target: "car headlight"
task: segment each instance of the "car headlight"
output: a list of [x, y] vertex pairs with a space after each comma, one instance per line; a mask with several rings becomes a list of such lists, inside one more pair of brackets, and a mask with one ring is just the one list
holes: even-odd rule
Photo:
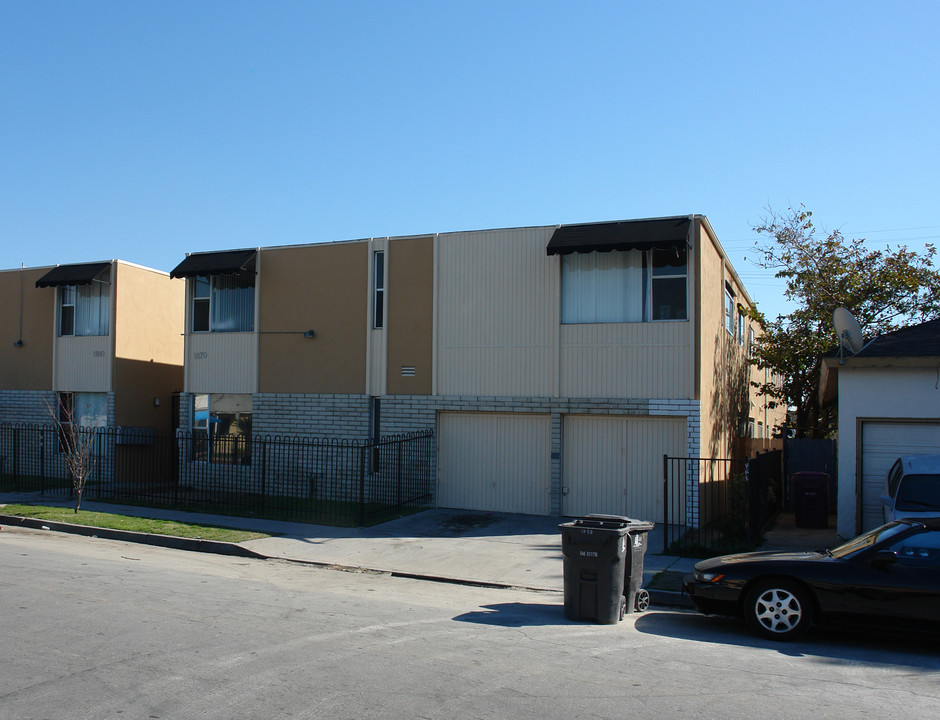
[[694, 573], [695, 580], [699, 582], [714, 583], [718, 582], [725, 577], [724, 573], [701, 571], [696, 570]]

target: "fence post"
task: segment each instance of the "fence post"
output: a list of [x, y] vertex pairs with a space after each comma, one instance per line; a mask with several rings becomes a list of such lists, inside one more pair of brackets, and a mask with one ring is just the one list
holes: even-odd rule
[[19, 428], [13, 428], [13, 488], [14, 486], [18, 491], [20, 487], [20, 435]]
[[399, 510], [402, 506], [402, 487], [403, 473], [402, 464], [402, 450], [404, 442], [404, 439], [400, 439], [397, 445], [397, 489], [398, 493], [397, 498], [397, 503]]
[[365, 454], [366, 448], [360, 446], [359, 451], [359, 520], [358, 524], [361, 528], [365, 523]]
[[20, 485], [19, 474], [19, 428], [13, 428], [13, 441], [12, 445], [13, 453], [13, 461], [12, 466], [14, 487], [18, 490]]
[[669, 542], [669, 533], [668, 529], [669, 521], [669, 504], [668, 481], [668, 455], [664, 454], [663, 457], [663, 500], [664, 504], [663, 521], [663, 542], [664, 540], [663, 552], [666, 552]]
[[266, 461], [267, 449], [267, 438], [261, 442], [262, 453], [261, 451], [261, 498], [262, 512], [265, 512], [266, 506], [266, 495], [267, 465]]

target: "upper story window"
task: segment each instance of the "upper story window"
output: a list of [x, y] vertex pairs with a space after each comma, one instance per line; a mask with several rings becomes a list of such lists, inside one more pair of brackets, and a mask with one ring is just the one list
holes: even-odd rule
[[745, 313], [742, 306], [738, 306], [737, 327], [737, 336], [738, 342], [741, 347], [745, 347]]
[[734, 296], [730, 288], [726, 286], [725, 295], [725, 328], [729, 334], [733, 337], [735, 333], [735, 305]]
[[215, 252], [189, 254], [170, 274], [171, 278], [189, 278], [190, 327], [192, 332], [250, 332], [254, 330], [256, 267], [257, 249], [246, 249]]
[[383, 251], [376, 251], [373, 255], [373, 327], [379, 329], [384, 327], [384, 309], [385, 305], [384, 301], [385, 289], [385, 260]]
[[192, 309], [192, 332], [251, 332], [254, 328], [255, 275], [253, 271], [244, 271], [237, 274], [192, 277], [191, 289]]
[[589, 323], [616, 323], [687, 319], [687, 247], [677, 247], [658, 250], [613, 250], [606, 252], [573, 253], [562, 256], [562, 298], [561, 321], [566, 324]]
[[58, 296], [59, 336], [103, 336], [109, 334], [110, 296], [110, 285], [106, 274], [97, 278], [89, 284], [60, 286]]
[[652, 267], [651, 290], [651, 320], [660, 320], [687, 319], [687, 247], [682, 247], [663, 249], [655, 249], [649, 252]]

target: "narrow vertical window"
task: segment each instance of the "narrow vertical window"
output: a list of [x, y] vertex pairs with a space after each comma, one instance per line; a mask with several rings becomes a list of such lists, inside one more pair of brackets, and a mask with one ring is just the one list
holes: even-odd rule
[[60, 317], [59, 334], [63, 336], [69, 336], [74, 335], [75, 325], [75, 286], [62, 286], [60, 289]]
[[57, 392], [57, 417], [58, 451], [64, 453], [70, 452], [73, 447], [71, 428], [74, 416], [73, 407], [73, 395], [69, 392]]
[[743, 306], [738, 306], [737, 331], [737, 336], [738, 342], [741, 347], [745, 347], [745, 315]]
[[379, 329], [384, 327], [384, 294], [385, 290], [384, 281], [384, 251], [376, 251], [373, 255], [373, 327]]
[[57, 409], [58, 421], [63, 425], [70, 425], [73, 421], [73, 395], [69, 392], [57, 392], [58, 407]]
[[209, 394], [197, 394], [193, 396], [192, 417], [192, 460], [208, 460], [208, 434], [210, 418], [209, 413]]
[[725, 326], [728, 333], [733, 337], [735, 333], [735, 324], [734, 307], [735, 309], [734, 296], [730, 289], [726, 287], [725, 298]]
[[209, 309], [210, 281], [208, 277], [194, 277], [192, 285], [193, 290], [192, 319], [192, 328], [193, 332], [207, 332], [209, 329]]

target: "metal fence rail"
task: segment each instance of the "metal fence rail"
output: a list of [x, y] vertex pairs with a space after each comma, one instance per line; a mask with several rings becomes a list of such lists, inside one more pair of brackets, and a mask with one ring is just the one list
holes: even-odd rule
[[715, 459], [663, 457], [664, 526], [664, 543], [667, 553], [707, 556], [753, 549], [770, 520], [778, 512], [781, 493], [777, 487], [781, 476], [774, 468], [780, 464], [779, 454], [766, 453], [751, 459]]
[[[429, 507], [433, 498], [433, 430], [386, 437], [377, 441], [243, 435], [211, 436], [181, 431], [166, 434], [123, 428], [96, 428], [94, 467], [83, 494], [86, 499], [307, 522], [350, 526], [374, 524], [396, 516], [410, 508]], [[73, 491], [55, 425], [8, 425], [0, 425], [0, 491], [38, 491], [43, 494], [68, 495]]]

